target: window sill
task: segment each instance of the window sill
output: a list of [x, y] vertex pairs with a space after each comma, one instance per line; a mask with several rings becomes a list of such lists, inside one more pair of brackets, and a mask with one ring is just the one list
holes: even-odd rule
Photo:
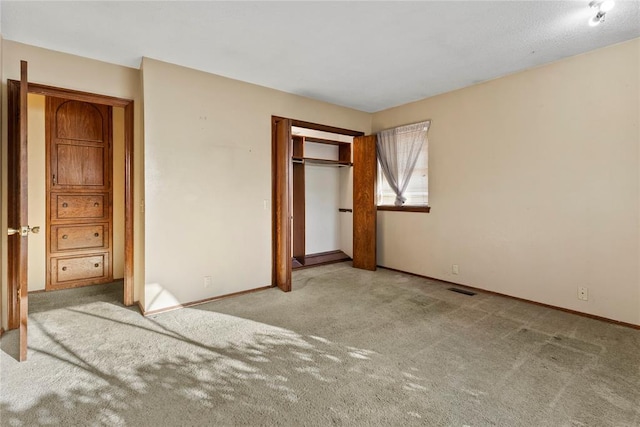
[[377, 211], [392, 211], [405, 212], [409, 212], [430, 213], [430, 206], [398, 206], [382, 205], [377, 207]]

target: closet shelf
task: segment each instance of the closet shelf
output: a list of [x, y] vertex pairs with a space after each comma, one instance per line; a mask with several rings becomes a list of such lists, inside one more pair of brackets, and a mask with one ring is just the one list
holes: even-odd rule
[[335, 160], [322, 159], [303, 157], [292, 157], [292, 161], [295, 163], [299, 163], [306, 164], [304, 163], [312, 164], [330, 166], [346, 167], [353, 166], [352, 162]]

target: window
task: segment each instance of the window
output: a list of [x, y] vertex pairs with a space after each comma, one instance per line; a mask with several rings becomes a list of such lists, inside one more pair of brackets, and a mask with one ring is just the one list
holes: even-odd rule
[[428, 201], [428, 147], [427, 132], [431, 121], [426, 121], [380, 132], [377, 136], [377, 148], [378, 162], [377, 203], [381, 210], [385, 209], [396, 210], [409, 210], [416, 207], [422, 207], [421, 211], [427, 211]]

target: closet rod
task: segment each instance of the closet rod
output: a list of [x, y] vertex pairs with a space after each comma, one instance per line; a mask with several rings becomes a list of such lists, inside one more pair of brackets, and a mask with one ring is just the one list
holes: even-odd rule
[[343, 167], [349, 167], [353, 166], [353, 163], [344, 161], [334, 160], [321, 159], [311, 158], [300, 158], [292, 157], [292, 163], [310, 165], [326, 166]]

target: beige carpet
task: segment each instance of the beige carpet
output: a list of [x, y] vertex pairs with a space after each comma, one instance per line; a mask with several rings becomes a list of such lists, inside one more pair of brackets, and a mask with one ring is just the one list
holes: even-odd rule
[[348, 262], [294, 272], [294, 291], [286, 294], [274, 289], [145, 318], [118, 303], [122, 296], [116, 285], [31, 295], [29, 362], [20, 364], [14, 360], [16, 334], [11, 332], [2, 337], [0, 357], [0, 426], [61, 426], [391, 425], [464, 426], [640, 426], [640, 331], [635, 330], [487, 294], [468, 296], [447, 291], [448, 285], [384, 270], [369, 272], [352, 269]]

